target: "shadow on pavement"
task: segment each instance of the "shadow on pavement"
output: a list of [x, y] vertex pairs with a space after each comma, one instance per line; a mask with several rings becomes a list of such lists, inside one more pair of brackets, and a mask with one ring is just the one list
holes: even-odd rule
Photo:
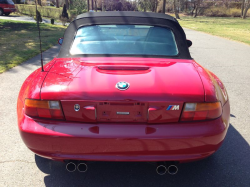
[[67, 172], [63, 163], [52, 161], [36, 156], [35, 157], [36, 163], [39, 169], [48, 175], [44, 177], [44, 182], [47, 187], [58, 186], [128, 186], [188, 186], [188, 187], [221, 186], [225, 187], [230, 186], [245, 187], [250, 185], [250, 152], [249, 145], [234, 127], [230, 125], [226, 138], [222, 146], [215, 154], [208, 158], [200, 161], [179, 165], [179, 172], [175, 175], [172, 176], [168, 174], [161, 176], [155, 173], [155, 166], [147, 163], [134, 162], [130, 163], [122, 162], [95, 162], [88, 165], [89, 170], [85, 173], [76, 172], [72, 173]]

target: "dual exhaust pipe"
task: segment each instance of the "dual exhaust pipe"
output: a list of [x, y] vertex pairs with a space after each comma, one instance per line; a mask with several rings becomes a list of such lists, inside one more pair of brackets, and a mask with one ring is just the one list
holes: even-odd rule
[[[164, 164], [158, 164], [156, 168], [156, 170], [157, 174], [162, 175], [166, 174], [167, 173], [172, 174], [170, 175], [174, 175], [177, 174], [178, 170], [178, 167], [174, 164], [168, 165], [168, 166]], [[66, 170], [69, 172], [75, 172], [77, 170], [80, 172], [86, 172], [88, 169], [88, 167], [86, 163], [84, 162], [79, 162], [71, 161], [66, 164]]]
[[162, 175], [166, 174], [167, 172], [172, 175], [173, 175], [177, 174], [178, 170], [178, 167], [175, 165], [174, 164], [167, 166], [164, 164], [158, 164], [156, 168], [156, 170], [157, 174]]
[[86, 163], [82, 162], [81, 162], [77, 164], [76, 162], [72, 161], [66, 164], [66, 170], [69, 172], [73, 172], [77, 170], [80, 172], [86, 172], [88, 169], [88, 167]]

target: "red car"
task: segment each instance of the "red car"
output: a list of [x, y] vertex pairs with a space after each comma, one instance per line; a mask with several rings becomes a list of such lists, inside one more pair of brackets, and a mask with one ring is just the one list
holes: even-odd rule
[[12, 0], [0, 0], [0, 16], [5, 15], [7, 16], [11, 13], [16, 11], [14, 3]]
[[217, 76], [197, 63], [191, 58], [188, 47], [191, 46], [191, 41], [186, 40], [185, 33], [175, 18], [164, 14], [133, 12], [93, 12], [80, 15], [69, 25], [65, 32], [62, 45], [58, 57], [34, 72], [24, 82], [18, 97], [17, 107], [18, 119], [18, 125], [22, 139], [28, 148], [36, 154], [46, 158], [66, 162], [68, 171], [87, 171], [86, 161], [142, 161], [158, 163], [157, 172], [162, 175], [167, 172], [174, 174], [178, 171], [177, 164], [202, 159], [212, 155], [221, 145], [226, 135], [229, 124], [230, 108], [227, 92], [223, 84]]

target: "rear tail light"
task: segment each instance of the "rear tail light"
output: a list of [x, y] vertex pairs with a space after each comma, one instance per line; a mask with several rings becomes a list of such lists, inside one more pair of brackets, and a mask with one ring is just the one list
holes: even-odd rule
[[215, 102], [213, 103], [187, 103], [185, 104], [183, 112], [182, 111], [181, 121], [187, 121], [202, 120], [206, 120], [215, 119], [222, 115], [222, 110], [221, 103], [219, 102]]
[[48, 101], [38, 100], [26, 99], [25, 102], [25, 114], [31, 117], [37, 117], [55, 119], [64, 119], [64, 117], [61, 106], [59, 101]]

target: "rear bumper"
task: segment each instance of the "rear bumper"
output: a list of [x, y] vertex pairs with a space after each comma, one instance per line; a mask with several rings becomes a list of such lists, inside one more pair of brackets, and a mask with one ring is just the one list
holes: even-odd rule
[[172, 161], [187, 162], [202, 159], [211, 155], [220, 147], [225, 137], [229, 123], [229, 104], [227, 103], [222, 116], [215, 120], [211, 121], [179, 124], [175, 123], [169, 124], [128, 124], [122, 123], [118, 124], [112, 123], [93, 124], [52, 121], [39, 120], [34, 120], [24, 115], [19, 120], [19, 128], [22, 139], [28, 148], [40, 156], [56, 160], [84, 160], [107, 161]]

